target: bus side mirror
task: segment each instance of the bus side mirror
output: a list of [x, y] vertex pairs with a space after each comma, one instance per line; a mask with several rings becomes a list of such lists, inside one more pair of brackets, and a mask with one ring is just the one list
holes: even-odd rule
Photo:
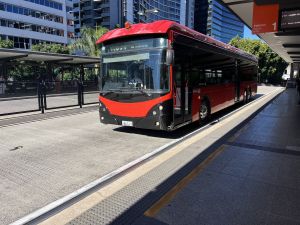
[[169, 65], [173, 64], [174, 62], [174, 50], [172, 49], [167, 49], [166, 54], [166, 64]]

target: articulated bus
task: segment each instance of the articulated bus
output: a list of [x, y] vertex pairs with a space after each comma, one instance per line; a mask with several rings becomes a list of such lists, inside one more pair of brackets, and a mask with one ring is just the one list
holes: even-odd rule
[[160, 130], [172, 130], [193, 122], [204, 123], [211, 114], [230, 106], [240, 101], [247, 102], [257, 93], [257, 59], [252, 55], [246, 53], [236, 48], [218, 41], [172, 21], [162, 20], [150, 23], [131, 24], [127, 23], [124, 28], [115, 29], [105, 34], [96, 42], [101, 45], [101, 76], [99, 102], [100, 119], [101, 123]]

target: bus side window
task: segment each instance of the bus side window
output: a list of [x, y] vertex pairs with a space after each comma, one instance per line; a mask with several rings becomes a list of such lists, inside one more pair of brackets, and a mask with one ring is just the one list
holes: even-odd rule
[[200, 71], [196, 69], [198, 68], [192, 68], [189, 73], [189, 83], [191, 87], [199, 87], [200, 85]]
[[223, 81], [223, 71], [221, 70], [217, 70], [215, 71], [216, 77], [216, 82], [217, 84], [221, 84]]
[[205, 70], [201, 69], [199, 71], [199, 86], [206, 86], [206, 83]]
[[223, 83], [232, 83], [233, 81], [234, 76], [235, 72], [235, 68], [234, 67], [230, 68], [232, 67], [228, 68], [227, 68], [223, 70]]
[[205, 75], [206, 81], [208, 85], [216, 84], [217, 82], [215, 71], [214, 71], [210, 69], [205, 69]]

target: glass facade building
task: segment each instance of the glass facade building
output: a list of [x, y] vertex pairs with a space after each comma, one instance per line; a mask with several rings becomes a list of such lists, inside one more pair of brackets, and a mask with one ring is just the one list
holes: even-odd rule
[[123, 6], [126, 2], [126, 0], [104, 0], [100, 1], [86, 0], [73, 0], [74, 23], [75, 25], [75, 36], [80, 36], [80, 28], [84, 26], [97, 28], [95, 27], [100, 26], [105, 27], [111, 29], [119, 25], [123, 22]]
[[74, 36], [73, 15], [69, 13], [73, 8], [72, 0], [58, 0], [54, 1], [50, 0], [0, 0], [0, 38], [12, 40], [15, 48], [30, 49], [33, 44], [44, 43], [54, 43], [67, 44]]
[[130, 22], [134, 23], [145, 22], [150, 22], [158, 20], [171, 20], [192, 28], [194, 27], [194, 0], [135, 0], [127, 0], [126, 8], [125, 9], [125, 13], [126, 19]]
[[83, 26], [87, 26], [91, 27], [102, 26], [111, 29], [118, 27], [123, 27], [125, 22], [128, 21], [132, 23], [147, 22], [151, 22], [157, 20], [164, 20], [162, 19], [172, 20], [187, 26], [193, 28], [194, 24], [194, 0], [121, 0], [104, 0], [100, 1], [86, 0], [73, 0], [73, 6], [75, 29], [75, 35], [80, 36], [80, 28]]
[[234, 37], [238, 35], [238, 36], [243, 37], [244, 35], [244, 24], [233, 14], [225, 7], [216, 0], [196, 0], [195, 5], [195, 30], [196, 30], [202, 33], [210, 35], [216, 39], [221, 41], [227, 43]]
[[112, 30], [116, 27], [123, 27], [125, 22], [128, 21], [132, 23], [147, 22], [151, 22], [157, 20], [172, 20], [196, 30], [202, 33], [207, 34], [217, 39], [227, 43], [236, 35], [243, 36], [243, 31], [244, 27], [243, 23], [226, 8], [216, 0], [104, 0], [100, 1], [88, 0], [73, 0], [73, 10], [75, 29], [75, 36], [80, 36], [80, 28], [84, 26], [93, 27], [102, 26]]

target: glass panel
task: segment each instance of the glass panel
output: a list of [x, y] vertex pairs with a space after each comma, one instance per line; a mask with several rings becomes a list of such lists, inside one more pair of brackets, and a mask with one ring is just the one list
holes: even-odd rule
[[103, 78], [102, 83], [102, 91], [128, 91], [141, 90], [147, 92], [160, 92], [169, 90], [169, 80], [168, 67], [164, 64], [165, 60], [165, 50], [151, 50], [146, 52], [135, 52], [119, 54], [107, 54], [103, 55], [102, 74]]
[[37, 92], [37, 82], [31, 82], [13, 81], [9, 79], [5, 81], [4, 80], [0, 78], [0, 114], [14, 113], [19, 112], [37, 110], [39, 109], [38, 103]]

